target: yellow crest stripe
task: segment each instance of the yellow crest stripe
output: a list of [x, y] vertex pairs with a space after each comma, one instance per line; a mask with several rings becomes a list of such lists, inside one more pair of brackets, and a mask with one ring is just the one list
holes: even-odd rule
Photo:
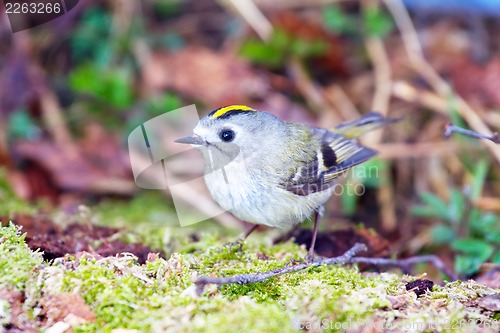
[[231, 111], [255, 111], [255, 110], [245, 105], [233, 105], [229, 106], [223, 107], [217, 110], [212, 116], [213, 118], [217, 118], [222, 116], [227, 113]]

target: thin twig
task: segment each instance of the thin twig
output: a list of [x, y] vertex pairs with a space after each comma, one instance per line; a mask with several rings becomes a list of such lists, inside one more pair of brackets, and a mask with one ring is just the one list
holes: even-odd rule
[[[411, 64], [416, 71], [425, 79], [442, 98], [447, 99], [451, 97], [457, 102], [457, 111], [475, 131], [491, 135], [492, 133], [490, 129], [464, 99], [454, 92], [452, 88], [436, 71], [428, 62], [425, 58], [418, 37], [416, 30], [406, 9], [400, 0], [384, 0], [384, 2], [394, 18], [401, 33], [402, 39]], [[500, 148], [488, 141], [485, 141], [485, 145], [500, 163]]]
[[409, 57], [411, 62], [416, 62], [424, 57], [422, 48], [419, 40], [418, 35], [413, 25], [410, 17], [406, 9], [400, 0], [384, 0], [384, 3], [391, 13], [400, 31], [403, 42], [407, 53]]
[[355, 257], [357, 253], [368, 250], [365, 244], [356, 243], [353, 247], [340, 256], [331, 258], [318, 257], [313, 262], [307, 262], [292, 266], [286, 266], [275, 270], [251, 274], [242, 274], [229, 277], [199, 277], [195, 282], [197, 295], [199, 295], [203, 292], [204, 288], [207, 284], [225, 285], [228, 284], [245, 284], [262, 282], [272, 277], [303, 270], [312, 267], [316, 267], [322, 265], [361, 263], [381, 266], [394, 266], [400, 268], [403, 272], [408, 273], [411, 265], [419, 263], [430, 263], [454, 280], [458, 278], [436, 255], [416, 256], [398, 260], [379, 258]]
[[[372, 110], [376, 111], [385, 116], [388, 114], [389, 104], [391, 96], [392, 76], [390, 61], [382, 40], [380, 37], [374, 35], [370, 35], [365, 38], [365, 45], [374, 70], [375, 82], [375, 92], [372, 104]], [[368, 10], [372, 7], [379, 7], [378, 3], [371, 0], [366, 0], [362, 2], [366, 10]], [[369, 134], [370, 139], [369, 142], [379, 142], [381, 137], [381, 132], [374, 132]]]
[[441, 114], [445, 115], [449, 115], [450, 103], [435, 93], [426, 89], [419, 89], [413, 86], [410, 83], [400, 80], [393, 82], [392, 89], [392, 94], [396, 97], [410, 103], [415, 103], [430, 109]]
[[296, 265], [283, 267], [275, 270], [252, 274], [241, 274], [226, 278], [212, 277], [200, 277], [195, 281], [197, 294], [201, 294], [203, 292], [205, 285], [210, 284], [222, 285], [231, 284], [245, 284], [261, 282], [273, 277], [306, 269], [312, 267], [316, 267], [321, 265], [344, 264], [351, 263], [354, 256], [361, 251], [366, 251], [367, 249], [366, 245], [358, 243], [356, 243], [353, 247], [340, 256], [332, 258], [318, 258], [311, 262], [307, 262]]
[[252, 27], [262, 40], [267, 41], [271, 36], [273, 31], [273, 27], [270, 22], [258, 7], [252, 0], [219, 0], [218, 2], [226, 8], [231, 7]]
[[450, 137], [452, 133], [457, 133], [474, 138], [479, 139], [486, 139], [498, 144], [500, 143], [500, 138], [499, 134], [495, 132], [491, 135], [487, 135], [483, 134], [470, 130], [465, 129], [452, 124], [448, 124], [445, 129], [444, 135], [445, 139]]
[[38, 89], [39, 95], [39, 100], [42, 112], [42, 117], [49, 133], [50, 133], [53, 139], [59, 146], [67, 149], [68, 154], [75, 154], [76, 148], [73, 138], [64, 118], [64, 112], [54, 92], [44, 82], [40, 82]]
[[[365, 41], [365, 46], [372, 63], [374, 69], [375, 83], [375, 92], [372, 104], [372, 110], [377, 111], [387, 117], [391, 95], [392, 85], [391, 70], [388, 56], [383, 43], [381, 39], [377, 37], [368, 37]], [[372, 135], [375, 137], [381, 135]], [[378, 141], [381, 139], [377, 137]]]
[[416, 256], [398, 260], [382, 258], [374, 258], [358, 257], [350, 259], [350, 263], [362, 263], [376, 265], [394, 266], [399, 268], [405, 273], [410, 273], [410, 266], [415, 264], [422, 263], [431, 263], [438, 269], [447, 275], [453, 280], [457, 280], [458, 277], [442, 262], [440, 258], [434, 255], [425, 255], [423, 256]]
[[476, 200], [474, 204], [475, 204], [475, 207], [479, 208], [479, 209], [496, 213], [500, 214], [500, 198], [492, 197], [481, 197]]
[[[392, 74], [390, 62], [383, 42], [380, 37], [373, 35], [368, 35], [365, 39], [365, 45], [374, 70], [375, 84], [375, 92], [372, 104], [371, 109], [380, 113], [385, 116], [387, 116], [390, 102], [392, 86]], [[392, 182], [388, 182], [377, 189], [377, 200], [380, 206], [380, 218], [382, 222], [383, 231], [390, 232], [396, 229], [397, 223], [395, 203], [392, 186]], [[382, 131], [373, 131], [365, 136], [362, 142], [376, 143], [380, 142], [382, 135]], [[377, 9], [379, 5], [378, 1], [368, 0], [363, 0], [362, 4], [365, 11], [372, 9]]]
[[291, 57], [287, 64], [287, 68], [290, 72], [294, 82], [296, 83], [296, 87], [305, 99], [310, 109], [317, 115], [327, 111], [327, 110], [331, 109], [325, 97], [323, 92], [312, 79], [309, 74], [305, 67], [304, 63], [297, 57]]
[[335, 84], [325, 89], [324, 94], [327, 100], [336, 110], [340, 116], [343, 120], [356, 119], [361, 117], [361, 114], [344, 90], [339, 84]]
[[275, 0], [271, 1], [267, 0], [255, 0], [254, 2], [265, 9], [274, 10], [289, 10], [302, 8], [319, 7], [332, 4], [336, 4], [342, 2], [347, 2], [352, 0], [306, 0], [308, 1], [300, 0]]

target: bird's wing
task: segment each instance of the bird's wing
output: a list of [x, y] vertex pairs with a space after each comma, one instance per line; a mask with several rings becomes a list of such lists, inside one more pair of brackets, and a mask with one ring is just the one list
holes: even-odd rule
[[317, 154], [315, 154], [312, 160], [306, 163], [296, 171], [284, 185], [286, 190], [295, 194], [304, 196], [325, 190], [329, 188], [335, 184], [334, 180], [349, 169], [356, 165], [364, 162], [377, 154], [375, 150], [361, 146], [354, 141], [322, 128], [312, 128], [313, 134], [321, 141], [321, 146]]

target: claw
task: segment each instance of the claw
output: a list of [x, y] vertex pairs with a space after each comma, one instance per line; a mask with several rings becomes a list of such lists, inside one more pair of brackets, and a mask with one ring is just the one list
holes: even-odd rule
[[304, 258], [304, 260], [306, 263], [313, 262], [314, 262], [314, 253], [310, 254], [312, 253], [308, 253]]
[[236, 246], [238, 246], [238, 252], [242, 252], [243, 248], [243, 239], [239, 239], [235, 240], [237, 241], [229, 242], [223, 245], [221, 250], [225, 248], [228, 248], [228, 254], [231, 253], [232, 248]]
[[238, 252], [242, 252], [243, 250], [243, 243], [248, 236], [256, 229], [257, 229], [258, 225], [254, 225], [251, 227], [244, 233], [235, 241], [224, 244], [222, 248], [228, 247], [228, 255], [231, 251], [232, 247], [237, 246], [238, 246]]
[[304, 263], [305, 261], [306, 260], [294, 259], [290, 259], [286, 264], [285, 266], [288, 267], [288, 266], [292, 266]]

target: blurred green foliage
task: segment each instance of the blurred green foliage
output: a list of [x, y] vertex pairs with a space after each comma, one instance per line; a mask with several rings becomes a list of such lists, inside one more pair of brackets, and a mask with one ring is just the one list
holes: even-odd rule
[[283, 65], [288, 57], [293, 56], [304, 58], [323, 55], [325, 53], [327, 44], [326, 41], [320, 39], [308, 40], [291, 34], [281, 29], [275, 29], [270, 39], [266, 42], [255, 39], [250, 39], [244, 42], [240, 48], [240, 52], [242, 56], [256, 63], [271, 67], [272, 68], [277, 68]]
[[342, 213], [348, 216], [353, 216], [356, 212], [358, 208], [358, 196], [364, 194], [366, 188], [376, 189], [390, 184], [389, 169], [389, 164], [387, 161], [379, 159], [371, 159], [360, 165], [354, 167], [351, 171], [351, 179], [346, 182], [343, 186], [345, 186], [345, 190], [341, 194]]
[[88, 64], [77, 67], [70, 75], [69, 82], [71, 89], [75, 92], [92, 97], [94, 101], [99, 103], [103, 107], [110, 107], [120, 109], [130, 107], [134, 101], [133, 86], [133, 75], [127, 68], [105, 69], [100, 68], [94, 64]]
[[363, 17], [364, 23], [365, 33], [372, 36], [383, 38], [385, 37], [393, 30], [394, 26], [392, 19], [392, 16], [390, 16], [385, 12], [379, 9], [381, 7], [369, 7], [363, 11]]
[[[112, 26], [111, 12], [100, 6], [95, 5], [88, 7], [70, 39], [71, 53], [74, 64], [67, 78], [68, 85], [73, 93], [79, 96], [78, 103], [72, 105], [69, 112], [77, 115], [78, 123], [85, 122], [87, 117], [97, 119], [108, 128], [121, 126], [125, 117], [123, 111], [132, 107], [137, 99], [134, 89], [135, 71], [133, 59], [131, 55], [131, 44], [134, 36], [140, 33], [140, 27], [132, 22], [128, 31], [117, 32]], [[81, 109], [86, 111], [83, 120]]]
[[338, 5], [337, 4], [326, 6], [322, 12], [322, 18], [324, 27], [329, 30], [336, 32], [340, 34], [352, 34], [358, 31], [359, 27], [358, 20], [356, 17], [346, 14], [342, 8]]
[[339, 4], [333, 4], [335, 5], [326, 6], [322, 13], [323, 24], [326, 29], [340, 34], [355, 35], [364, 34], [370, 36], [374, 36], [382, 38], [386, 37], [394, 28], [394, 24], [391, 16], [377, 6], [371, 6], [362, 9], [362, 21], [360, 25], [358, 14], [348, 14]]
[[91, 6], [83, 13], [83, 17], [75, 28], [71, 35], [70, 43], [71, 47], [73, 61], [79, 63], [90, 60], [94, 63], [102, 65], [106, 65], [110, 62], [112, 55], [112, 48], [113, 44], [110, 31], [111, 30], [112, 20], [109, 12], [97, 6]]
[[182, 0], [151, 0], [152, 9], [154, 10], [154, 14], [160, 19], [164, 19], [175, 16], [181, 12], [184, 1]]
[[[139, 74], [137, 61], [133, 51], [135, 43], [138, 39], [143, 40], [151, 46], [172, 49], [178, 49], [184, 47], [184, 40], [177, 34], [172, 32], [153, 34], [146, 34], [141, 19], [132, 20], [126, 30], [113, 28], [111, 13], [102, 6], [95, 5], [88, 7], [70, 39], [71, 52], [74, 65], [67, 78], [68, 85], [73, 93], [79, 96], [76, 103], [70, 107], [69, 111], [79, 123], [85, 122], [87, 117], [97, 119], [108, 128], [122, 128], [127, 132], [147, 120], [168, 111], [181, 107], [184, 103], [178, 95], [172, 92], [167, 92], [163, 95], [157, 96], [142, 96], [136, 88]], [[151, 6], [161, 9], [159, 15], [173, 15], [179, 10], [180, 2], [174, 1], [163, 3], [156, 1]], [[132, 111], [137, 108], [141, 109], [140, 115]], [[82, 117], [82, 110], [86, 111]]]
[[457, 253], [455, 260], [455, 269], [459, 274], [468, 275], [476, 273], [480, 264], [489, 261], [500, 264], [500, 219], [497, 215], [472, 207], [472, 203], [480, 197], [486, 178], [489, 165], [487, 160], [481, 160], [475, 168], [469, 190], [464, 193], [455, 189], [451, 189], [449, 201], [445, 201], [431, 193], [422, 193], [420, 197], [424, 204], [412, 207], [412, 215], [438, 219], [439, 223], [430, 230], [434, 245], [450, 244]]
[[[462, 118], [458, 110], [459, 108], [459, 103], [457, 97], [458, 97], [455, 93], [451, 93], [448, 99], [448, 112], [450, 120], [452, 124], [462, 128], [468, 128], [467, 124]], [[469, 172], [473, 172], [475, 166], [478, 158], [488, 158], [486, 153], [480, 151], [476, 152], [480, 157], [476, 155], [472, 155], [469, 151], [464, 149], [458, 152], [460, 159], [464, 166]], [[477, 139], [471, 138], [464, 135], [456, 135], [452, 138], [455, 140], [461, 145], [474, 144], [477, 142]]]

